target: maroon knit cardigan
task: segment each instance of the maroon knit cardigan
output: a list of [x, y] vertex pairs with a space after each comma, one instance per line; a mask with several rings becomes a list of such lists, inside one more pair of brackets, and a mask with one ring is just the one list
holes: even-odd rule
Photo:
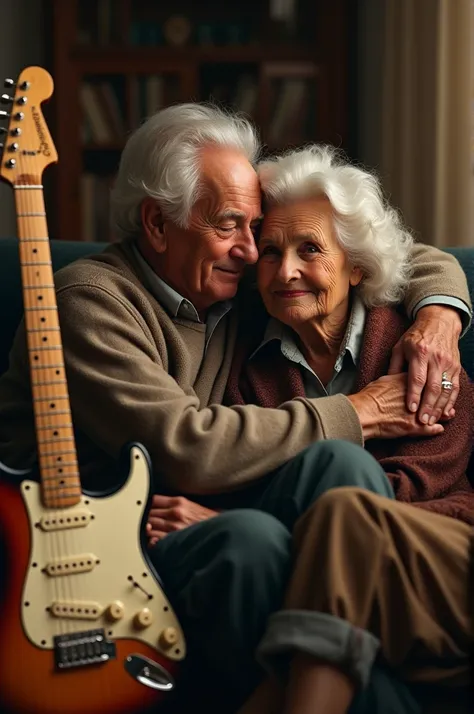
[[[398, 500], [413, 503], [420, 507], [474, 524], [474, 490], [466, 475], [469, 460], [473, 445], [474, 425], [474, 390], [463, 370], [460, 377], [460, 392], [456, 404], [456, 417], [445, 424], [445, 432], [435, 437], [419, 438], [375, 439], [367, 441], [365, 447], [381, 464], [391, 482]], [[250, 404], [274, 408], [293, 398], [306, 396], [300, 369], [282, 355], [279, 343], [273, 341], [264, 346], [249, 363], [249, 357], [262, 339], [263, 319], [258, 308], [252, 322], [245, 325], [239, 335], [226, 391], [225, 404]], [[390, 307], [378, 307], [368, 312], [355, 392], [387, 373], [392, 349], [407, 327], [405, 319], [398, 310]]]

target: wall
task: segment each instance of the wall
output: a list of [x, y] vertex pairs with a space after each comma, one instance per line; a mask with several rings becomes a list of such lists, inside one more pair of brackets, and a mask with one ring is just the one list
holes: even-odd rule
[[[24, 67], [32, 65], [42, 65], [44, 60], [44, 45], [43, 9], [41, 0], [18, 0], [10, 1], [2, 0], [0, 8], [0, 89], [3, 94], [3, 80], [8, 77], [15, 79]], [[0, 182], [0, 238], [15, 235], [16, 229], [13, 192], [8, 184]]]

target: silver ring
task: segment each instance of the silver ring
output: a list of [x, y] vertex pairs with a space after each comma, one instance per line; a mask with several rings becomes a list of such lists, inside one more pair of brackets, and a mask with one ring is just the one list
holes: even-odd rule
[[444, 391], [448, 391], [448, 392], [452, 391], [453, 387], [453, 382], [449, 380], [448, 376], [446, 372], [442, 372], [442, 379], [441, 386]]

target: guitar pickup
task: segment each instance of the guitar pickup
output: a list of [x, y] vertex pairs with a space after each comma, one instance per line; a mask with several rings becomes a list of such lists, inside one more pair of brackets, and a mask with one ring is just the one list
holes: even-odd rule
[[103, 611], [103, 607], [98, 603], [94, 602], [76, 601], [55, 601], [49, 609], [50, 614], [57, 618], [70, 619], [97, 620], [101, 615]]
[[69, 512], [65, 511], [55, 514], [52, 513], [42, 517], [39, 522], [40, 528], [44, 531], [57, 531], [76, 528], [85, 527], [90, 523], [92, 514], [86, 509], [77, 508]]
[[91, 572], [100, 560], [94, 555], [89, 553], [70, 557], [53, 560], [45, 566], [44, 570], [48, 575], [53, 577], [71, 575], [78, 573]]

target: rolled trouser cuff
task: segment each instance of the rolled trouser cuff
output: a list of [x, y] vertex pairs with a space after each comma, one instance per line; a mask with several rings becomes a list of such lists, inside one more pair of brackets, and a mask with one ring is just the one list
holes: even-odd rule
[[380, 641], [369, 632], [353, 626], [346, 621], [328, 614], [303, 610], [287, 610], [277, 612], [269, 618], [266, 632], [257, 649], [256, 657], [260, 665], [279, 678], [286, 678], [291, 657], [298, 653], [304, 653], [312, 655], [319, 660], [338, 666], [352, 679], [357, 686], [364, 688], [368, 683], [373, 663], [380, 648]]

